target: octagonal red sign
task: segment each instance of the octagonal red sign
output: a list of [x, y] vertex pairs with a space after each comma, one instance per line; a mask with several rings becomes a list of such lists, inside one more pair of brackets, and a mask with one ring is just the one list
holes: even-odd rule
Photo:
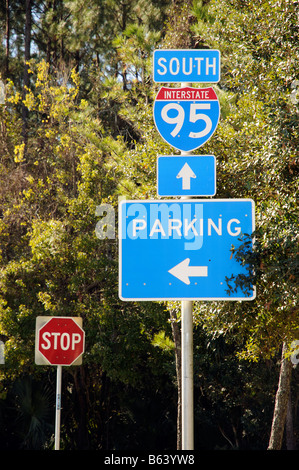
[[[50, 365], [61, 365], [68, 366], [73, 364], [83, 354], [85, 345], [85, 334], [79, 323], [82, 321], [76, 317], [48, 317], [51, 318], [42, 325], [39, 329], [37, 326], [37, 332], [36, 337], [37, 341], [36, 350], [36, 354], [41, 355]], [[41, 361], [35, 361], [40, 364], [45, 362]], [[46, 317], [37, 317], [41, 319]]]

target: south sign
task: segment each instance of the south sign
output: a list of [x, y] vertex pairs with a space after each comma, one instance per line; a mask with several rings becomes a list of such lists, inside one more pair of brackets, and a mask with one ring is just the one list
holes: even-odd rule
[[154, 105], [154, 121], [158, 131], [163, 139], [170, 145], [176, 149], [183, 151], [191, 151], [200, 147], [209, 140], [214, 133], [217, 127], [220, 115], [220, 105], [216, 94], [213, 88], [195, 88], [191, 87], [173, 88], [162, 87], [157, 94]]

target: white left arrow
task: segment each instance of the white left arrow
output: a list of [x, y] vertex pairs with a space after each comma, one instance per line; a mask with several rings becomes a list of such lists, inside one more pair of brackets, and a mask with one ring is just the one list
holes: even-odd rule
[[190, 260], [191, 259], [187, 258], [181, 262], [171, 269], [168, 272], [183, 282], [188, 285], [190, 284], [190, 280], [189, 277], [207, 277], [208, 275], [208, 267], [206, 266], [189, 266]]
[[191, 189], [190, 188], [190, 179], [192, 178], [196, 178], [196, 176], [195, 174], [187, 163], [186, 162], [177, 175], [176, 178], [182, 178], [182, 189], [185, 190]]

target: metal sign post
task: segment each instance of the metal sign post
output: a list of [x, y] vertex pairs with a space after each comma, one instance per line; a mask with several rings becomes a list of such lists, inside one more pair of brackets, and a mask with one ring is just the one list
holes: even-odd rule
[[56, 389], [56, 404], [55, 425], [55, 450], [60, 450], [60, 437], [61, 405], [61, 393], [62, 371], [62, 366], [58, 364], [57, 368]]

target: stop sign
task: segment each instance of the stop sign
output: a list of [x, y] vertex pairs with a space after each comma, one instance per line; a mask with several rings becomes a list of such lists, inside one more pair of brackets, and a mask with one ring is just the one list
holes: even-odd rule
[[68, 366], [75, 363], [78, 364], [82, 362], [77, 360], [80, 359], [84, 351], [85, 338], [85, 334], [79, 323], [82, 323], [82, 319], [75, 317], [37, 317], [36, 340], [36, 364], [42, 364], [61, 365]]

